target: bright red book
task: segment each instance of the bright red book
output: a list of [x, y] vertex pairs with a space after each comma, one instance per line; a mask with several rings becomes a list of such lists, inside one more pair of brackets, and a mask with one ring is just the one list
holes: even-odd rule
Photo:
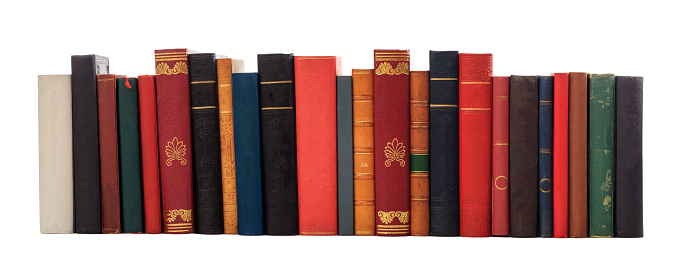
[[375, 191], [376, 235], [385, 236], [405, 236], [410, 234], [410, 207], [409, 134], [409, 83], [410, 79], [409, 70], [410, 55], [408, 50], [374, 50], [374, 111]]
[[492, 71], [492, 54], [474, 54], [460, 53], [459, 58], [459, 202], [460, 224], [460, 235], [468, 237], [486, 237], [491, 236], [492, 192]]
[[336, 92], [336, 76], [340, 74], [336, 57], [316, 57], [294, 56], [295, 79], [297, 163], [299, 230], [300, 235], [337, 235], [337, 151]]
[[138, 77], [138, 88], [139, 104], [142, 168], [145, 233], [152, 234], [162, 233], [162, 217], [160, 193], [160, 183], [159, 166], [158, 143], [156, 106], [155, 75], [142, 75]]
[[568, 128], [569, 122], [568, 118], [569, 112], [569, 81], [568, 73], [554, 73], [554, 105], [553, 109], [554, 113], [553, 126], [553, 225], [554, 237], [559, 238], [564, 238], [568, 237], [568, 160]]
[[99, 128], [99, 141], [101, 192], [101, 209], [102, 233], [107, 234], [116, 234], [121, 232], [119, 171], [118, 150], [117, 109], [116, 102], [116, 84], [115, 80], [116, 76], [112, 74], [98, 74], [97, 79], [98, 122]]
[[508, 236], [510, 231], [509, 224], [509, 183], [508, 179], [509, 173], [509, 148], [508, 144], [509, 138], [509, 87], [510, 77], [493, 77], [492, 137], [492, 219], [491, 223], [492, 227], [492, 235], [497, 236]]
[[156, 86], [158, 133], [158, 142], [159, 150], [163, 152], [159, 154], [161, 189], [161, 196], [163, 211], [164, 233], [171, 234], [194, 233], [194, 228], [192, 174], [192, 166], [190, 100], [187, 54], [191, 53], [185, 49], [155, 50], [156, 74]]

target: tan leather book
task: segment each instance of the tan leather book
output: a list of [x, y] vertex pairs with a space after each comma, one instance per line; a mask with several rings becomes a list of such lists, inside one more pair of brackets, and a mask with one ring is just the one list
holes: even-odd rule
[[587, 112], [588, 93], [587, 84], [587, 74], [580, 72], [573, 72], [569, 74], [569, 236], [583, 238], [588, 236], [588, 211], [587, 180], [588, 175], [587, 150], [587, 131], [588, 133]]
[[373, 100], [373, 69], [352, 69], [353, 85], [353, 136], [354, 170], [354, 201], [355, 223], [355, 235], [362, 236], [371, 236], [375, 235], [374, 161], [374, 131]]
[[410, 76], [410, 181], [411, 229], [411, 236], [429, 236], [429, 215], [430, 195], [429, 182], [430, 178], [429, 147], [429, 76], [428, 71], [411, 71]]

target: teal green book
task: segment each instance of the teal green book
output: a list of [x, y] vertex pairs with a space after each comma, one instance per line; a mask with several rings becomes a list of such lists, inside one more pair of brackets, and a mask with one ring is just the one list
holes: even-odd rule
[[143, 207], [142, 182], [140, 144], [140, 128], [138, 94], [138, 80], [135, 78], [118, 78], [116, 81], [118, 116], [119, 150], [120, 176], [121, 221], [122, 233], [139, 233], [143, 232]]

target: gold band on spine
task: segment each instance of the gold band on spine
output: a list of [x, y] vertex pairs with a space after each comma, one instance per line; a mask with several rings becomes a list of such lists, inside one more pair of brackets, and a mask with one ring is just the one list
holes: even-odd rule
[[459, 82], [462, 84], [492, 84], [492, 82]]
[[430, 78], [431, 81], [442, 80], [458, 80], [458, 78]]
[[286, 81], [274, 81], [264, 82], [260, 82], [260, 84], [280, 84], [291, 83], [294, 81], [288, 80]]
[[430, 104], [430, 107], [433, 108], [450, 107], [458, 107], [458, 105], [450, 104]]
[[191, 109], [215, 109], [218, 107], [214, 106], [203, 106], [199, 107], [191, 107]]
[[189, 83], [191, 84], [209, 84], [216, 83], [216, 81], [211, 80], [209, 81], [193, 81]]
[[273, 110], [288, 109], [293, 109], [293, 107], [263, 107], [265, 108], [261, 108], [261, 110]]

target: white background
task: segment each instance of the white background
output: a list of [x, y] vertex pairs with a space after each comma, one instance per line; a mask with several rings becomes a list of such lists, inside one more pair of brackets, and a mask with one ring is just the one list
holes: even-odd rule
[[[557, 3], [511, 1], [481, 2], [467, 0], [462, 2], [413, 0], [300, 2], [286, 1], [256, 3], [249, 1], [215, 3], [187, 0], [146, 3], [141, 1], [108, 1], [104, 3], [59, 1], [49, 2], [5, 1], [0, 9], [1, 80], [0, 105], [1, 113], [0, 200], [0, 248], [3, 254], [38, 252], [110, 254], [133, 252], [152, 252], [156, 254], [184, 254], [198, 252], [228, 254], [264, 251], [271, 253], [335, 253], [412, 254], [539, 253], [544, 254], [673, 252], [675, 202], [673, 184], [675, 177], [675, 80], [675, 9], [666, 3], [652, 1], [608, 2], [569, 1]], [[565, 239], [468, 238], [411, 237], [401, 238], [355, 237], [247, 237], [227, 235], [39, 235], [38, 184], [37, 74], [70, 74], [70, 55], [94, 53], [110, 57], [110, 73], [134, 76], [154, 73], [153, 49], [186, 47], [203, 52], [214, 52], [245, 60], [246, 71], [255, 72], [257, 53], [293, 53], [297, 55], [334, 55], [343, 57], [343, 74], [349, 74], [352, 68], [372, 68], [374, 48], [410, 49], [412, 70], [428, 70], [428, 50], [458, 50], [462, 52], [494, 53], [494, 75], [527, 74], [545, 74], [574, 71], [644, 76], [644, 215], [645, 239]]]

